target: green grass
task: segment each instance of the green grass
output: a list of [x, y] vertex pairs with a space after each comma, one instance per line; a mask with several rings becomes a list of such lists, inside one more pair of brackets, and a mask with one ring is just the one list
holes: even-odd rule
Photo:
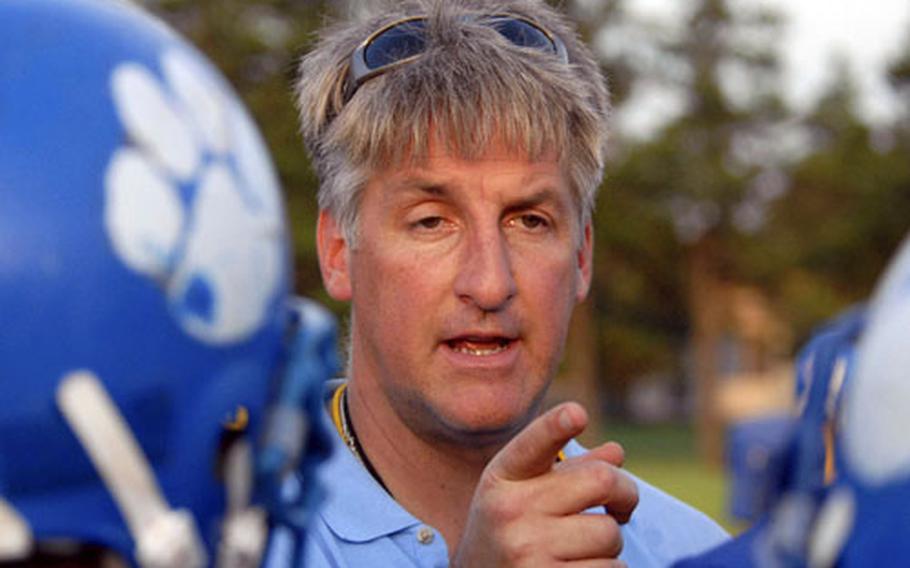
[[728, 513], [726, 473], [720, 468], [711, 467], [698, 458], [692, 428], [686, 425], [614, 425], [608, 426], [605, 438], [620, 442], [626, 450], [626, 468], [643, 479], [702, 511], [715, 520], [733, 534], [741, 532], [747, 525], [730, 517]]

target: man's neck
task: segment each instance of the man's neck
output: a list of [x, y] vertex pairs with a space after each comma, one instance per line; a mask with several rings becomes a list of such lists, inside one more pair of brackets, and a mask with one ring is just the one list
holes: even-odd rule
[[428, 440], [412, 431], [398, 416], [379, 392], [362, 392], [370, 385], [359, 385], [352, 381], [348, 388], [349, 419], [362, 449], [382, 483], [398, 503], [417, 518], [439, 530], [446, 541], [450, 554], [457, 548], [466, 521], [471, 500], [483, 469], [502, 444], [474, 448]]

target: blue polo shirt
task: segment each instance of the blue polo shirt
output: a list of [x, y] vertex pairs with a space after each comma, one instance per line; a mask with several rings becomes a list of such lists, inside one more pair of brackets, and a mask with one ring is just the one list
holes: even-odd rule
[[[334, 435], [332, 455], [320, 470], [320, 480], [327, 492], [326, 499], [308, 529], [303, 568], [336, 567], [448, 567], [448, 548], [441, 534], [415, 517], [399, 505], [372, 477], [343, 443], [338, 435]], [[707, 516], [647, 483], [633, 476], [638, 486], [640, 501], [629, 523], [621, 527], [625, 546], [620, 558], [633, 568], [665, 567], [682, 558], [702, 552], [728, 539], [727, 533]], [[283, 566], [280, 542], [270, 552], [269, 566]], [[586, 451], [574, 440], [565, 447], [567, 457], [578, 456]], [[334, 434], [335, 428], [327, 414], [327, 429]]]

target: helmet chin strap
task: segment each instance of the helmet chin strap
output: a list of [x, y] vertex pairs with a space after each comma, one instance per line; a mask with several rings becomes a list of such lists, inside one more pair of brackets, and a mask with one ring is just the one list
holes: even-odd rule
[[188, 568], [201, 568], [207, 564], [206, 553], [193, 518], [187, 511], [170, 509], [155, 479], [153, 470], [126, 422], [102, 384], [93, 373], [86, 371], [75, 371], [64, 377], [57, 390], [57, 405], [113, 497], [121, 512], [136, 546], [135, 555], [137, 562], [144, 568], [165, 568], [177, 566]]
[[260, 508], [250, 506], [253, 490], [253, 452], [249, 442], [244, 438], [232, 443], [225, 457], [224, 475], [227, 489], [227, 512], [222, 527], [222, 538], [219, 544], [217, 563], [218, 568], [255, 568], [259, 566], [265, 550], [268, 530], [265, 511]]
[[33, 539], [30, 528], [26, 522], [7, 501], [0, 497], [0, 562], [16, 560], [24, 558], [30, 554], [33, 546]]

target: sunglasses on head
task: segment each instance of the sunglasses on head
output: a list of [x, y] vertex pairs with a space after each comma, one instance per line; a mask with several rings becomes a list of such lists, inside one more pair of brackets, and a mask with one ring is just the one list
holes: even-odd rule
[[[373, 33], [355, 49], [351, 56], [344, 98], [346, 103], [363, 83], [391, 69], [414, 60], [426, 51], [426, 32], [427, 18], [423, 16], [413, 16], [396, 21], [381, 28]], [[568, 63], [568, 55], [564, 44], [559, 38], [531, 20], [511, 15], [495, 15], [476, 18], [477, 21], [492, 28], [514, 45], [553, 54], [564, 63]]]

